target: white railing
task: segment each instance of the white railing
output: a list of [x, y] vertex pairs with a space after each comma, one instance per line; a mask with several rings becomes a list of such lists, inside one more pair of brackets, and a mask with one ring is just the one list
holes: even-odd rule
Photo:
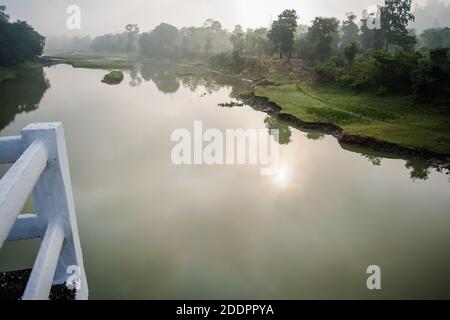
[[[68, 283], [75, 284], [76, 294], [76, 299], [88, 299], [88, 288], [84, 269], [76, 219], [63, 126], [59, 123], [37, 123], [29, 125], [21, 131], [21, 136], [0, 138], [0, 163], [13, 164], [0, 181], [0, 250], [5, 241], [16, 241], [37, 238], [41, 238], [41, 245], [22, 299], [26, 300], [35, 299], [48, 299], [52, 285]], [[32, 192], [36, 214], [20, 214], [30, 193]], [[75, 280], [74, 282], [67, 281], [68, 279]]]

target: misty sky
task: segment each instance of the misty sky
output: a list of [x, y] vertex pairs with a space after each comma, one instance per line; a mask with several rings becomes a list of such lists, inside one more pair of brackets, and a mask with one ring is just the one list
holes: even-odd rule
[[[207, 18], [212, 18], [221, 22], [224, 28], [231, 29], [237, 24], [241, 24], [244, 28], [264, 26], [268, 27], [271, 19], [275, 19], [282, 10], [287, 8], [296, 9], [300, 18], [299, 23], [307, 24], [316, 16], [335, 16], [343, 20], [346, 12], [352, 11], [360, 15], [362, 10], [373, 4], [381, 4], [383, 0], [0, 0], [0, 3], [8, 7], [7, 11], [13, 19], [26, 20], [31, 24], [41, 33], [47, 36], [72, 35], [97, 35], [106, 33], [123, 31], [125, 25], [129, 23], [137, 23], [143, 32], [150, 30], [161, 22], [169, 23], [178, 27], [189, 26], [201, 26]], [[82, 27], [80, 31], [67, 30], [66, 25], [67, 15], [66, 10], [69, 5], [77, 5], [81, 8], [82, 18]], [[428, 0], [415, 0], [415, 3], [423, 4]], [[443, 0], [446, 4], [449, 0]]]

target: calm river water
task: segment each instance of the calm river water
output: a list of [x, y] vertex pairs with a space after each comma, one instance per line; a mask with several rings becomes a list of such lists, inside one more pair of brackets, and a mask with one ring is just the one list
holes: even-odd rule
[[[204, 77], [178, 76], [172, 68], [159, 65], [145, 65], [139, 71], [127, 72], [121, 85], [110, 86], [100, 82], [106, 71], [73, 68], [66, 65], [58, 65], [24, 75], [21, 79], [0, 84], [0, 136], [19, 135], [21, 128], [32, 122], [62, 121], [65, 129], [79, 229], [91, 298], [149, 298], [211, 299], [216, 298], [292, 299], [307, 298], [450, 298], [450, 176], [425, 167], [421, 162], [380, 157], [368, 151], [346, 150], [333, 137], [314, 132], [307, 132], [292, 128], [248, 107], [222, 108], [216, 104], [230, 101], [238, 87], [232, 88], [229, 81], [211, 76]], [[205, 128], [282, 129], [281, 159], [284, 173], [273, 177], [260, 175], [260, 167], [253, 165], [175, 166], [171, 160], [171, 133], [178, 128], [193, 130], [195, 120], [202, 120]], [[0, 271], [31, 268], [40, 242], [34, 241], [7, 243], [0, 252]], [[382, 291], [369, 291], [366, 286], [366, 267], [379, 264], [382, 274]], [[23, 211], [32, 211], [31, 200]]]

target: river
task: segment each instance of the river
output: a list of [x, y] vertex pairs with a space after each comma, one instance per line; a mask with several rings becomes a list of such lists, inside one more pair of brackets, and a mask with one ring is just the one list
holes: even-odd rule
[[[417, 161], [381, 156], [370, 151], [342, 147], [332, 136], [295, 129], [247, 106], [228, 108], [217, 106], [223, 102], [229, 102], [240, 86], [222, 77], [210, 75], [203, 77], [177, 74], [173, 66], [145, 65], [139, 70], [125, 72], [125, 80], [118, 87], [100, 83], [106, 71], [73, 68], [67, 65], [58, 65], [34, 71], [18, 79], [0, 84], [0, 136], [16, 135], [30, 122], [60, 121], [64, 124], [80, 235], [91, 299], [209, 299], [222, 298], [226, 299], [381, 298], [450, 298], [450, 189], [449, 176]], [[202, 120], [205, 127], [223, 130], [230, 128], [279, 128], [281, 132], [280, 148], [283, 174], [262, 177], [259, 165], [173, 165], [171, 133], [178, 128], [193, 129], [195, 120]], [[0, 271], [31, 268], [39, 246], [38, 240], [6, 244], [0, 252]], [[371, 265], [381, 266], [382, 291], [369, 291], [366, 286], [366, 268]], [[30, 199], [23, 212], [32, 212], [33, 206]], [[2, 165], [1, 174], [8, 168]]]

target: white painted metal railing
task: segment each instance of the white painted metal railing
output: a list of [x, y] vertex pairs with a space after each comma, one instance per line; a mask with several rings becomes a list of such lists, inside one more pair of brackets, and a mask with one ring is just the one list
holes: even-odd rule
[[[69, 277], [76, 280], [76, 299], [88, 299], [88, 288], [83, 263], [82, 253], [79, 238], [73, 199], [68, 160], [62, 123], [37, 123], [29, 125], [21, 131], [21, 136], [0, 138], [0, 163], [13, 164], [0, 181], [0, 250], [5, 241], [16, 241], [37, 238], [41, 238], [41, 245], [22, 299], [48, 299], [52, 285], [66, 283]], [[37, 214], [20, 214], [31, 192]], [[73, 269], [78, 271], [74, 278]]]

